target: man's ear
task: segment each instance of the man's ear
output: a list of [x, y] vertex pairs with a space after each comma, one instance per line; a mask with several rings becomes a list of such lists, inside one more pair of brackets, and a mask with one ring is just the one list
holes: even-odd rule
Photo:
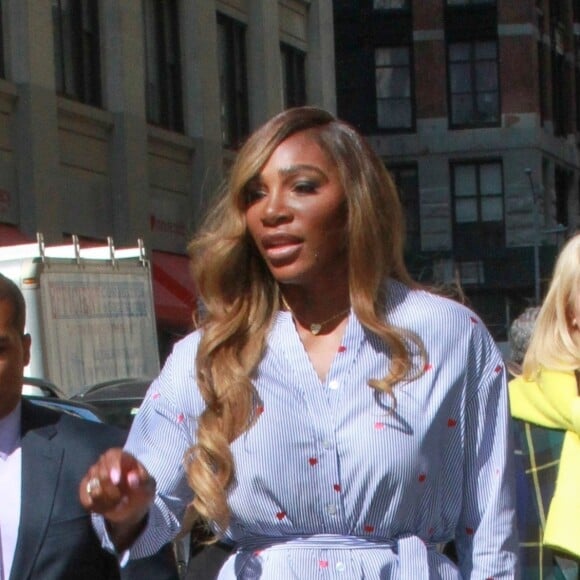
[[30, 360], [31, 338], [30, 334], [24, 334], [22, 338], [23, 350], [23, 358], [24, 366], [27, 366], [29, 364]]

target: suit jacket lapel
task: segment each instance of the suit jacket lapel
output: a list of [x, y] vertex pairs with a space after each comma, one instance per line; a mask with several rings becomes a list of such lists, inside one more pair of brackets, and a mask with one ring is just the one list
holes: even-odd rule
[[57, 432], [56, 424], [44, 420], [42, 410], [23, 400], [22, 409], [22, 437], [21, 442], [22, 472], [21, 507], [20, 522], [14, 560], [9, 580], [21, 580], [28, 577], [39, 552], [51, 514], [62, 463], [63, 451], [53, 440]]

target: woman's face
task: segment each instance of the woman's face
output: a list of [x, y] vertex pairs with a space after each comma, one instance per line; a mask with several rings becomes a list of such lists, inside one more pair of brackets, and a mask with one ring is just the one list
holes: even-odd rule
[[573, 303], [573, 307], [570, 313], [570, 323], [573, 331], [576, 335], [580, 334], [580, 287], [576, 293], [575, 300]]
[[337, 276], [347, 276], [347, 254], [346, 233], [347, 213], [345, 196], [337, 168], [316, 142], [308, 130], [291, 135], [276, 148], [258, 176], [246, 186], [247, 205], [246, 214], [248, 230], [255, 244], [275, 279], [280, 283], [295, 284], [307, 286], [325, 281], [331, 284]]

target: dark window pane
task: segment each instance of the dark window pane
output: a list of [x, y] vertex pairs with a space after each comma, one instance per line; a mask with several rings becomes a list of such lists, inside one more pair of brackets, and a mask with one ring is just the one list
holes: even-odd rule
[[285, 44], [281, 44], [281, 55], [282, 73], [284, 108], [306, 105], [306, 56], [304, 52], [294, 47]]
[[497, 93], [484, 93], [477, 96], [477, 109], [479, 113], [479, 117], [481, 121], [492, 122], [498, 120], [498, 97]]
[[6, 70], [5, 65], [4, 42], [4, 19], [2, 10], [2, 6], [0, 3], [0, 77], [5, 78]]
[[408, 9], [410, 6], [410, 0], [373, 0], [373, 6], [375, 9], [388, 10], [393, 10]]
[[414, 255], [421, 251], [420, 226], [420, 198], [418, 176], [418, 170], [416, 165], [390, 166], [389, 170], [392, 176], [400, 196], [405, 215], [406, 233], [406, 249], [409, 254]]
[[180, 57], [180, 44], [178, 4], [177, 0], [144, 0], [144, 7], [145, 51], [146, 61], [146, 83], [145, 90], [148, 121], [174, 131], [183, 131], [183, 105]]
[[412, 128], [414, 121], [414, 114], [412, 102], [412, 70], [410, 64], [410, 50], [408, 46], [402, 47], [381, 47], [375, 49], [375, 79], [377, 127], [385, 129], [407, 129]]
[[451, 84], [452, 93], [469, 92], [472, 86], [471, 69], [470, 64], [454, 64], [450, 66]]
[[504, 247], [504, 204], [502, 163], [485, 161], [478, 163], [458, 163], [452, 165], [453, 205], [454, 215], [454, 249], [456, 256], [462, 259], [481, 259], [482, 255], [488, 255], [493, 254], [494, 248]]
[[222, 137], [225, 147], [238, 148], [248, 134], [249, 128], [245, 35], [246, 30], [244, 24], [218, 13], [218, 47], [222, 129]]
[[466, 124], [474, 118], [474, 109], [471, 95], [455, 95], [452, 99], [452, 116], [455, 124], [461, 125], [462, 124]]
[[499, 82], [498, 66], [497, 41], [475, 41], [471, 43], [462, 42], [450, 44], [448, 48], [448, 57], [449, 85], [451, 108], [451, 124], [457, 126], [491, 124], [498, 124], [500, 117]]
[[411, 127], [412, 123], [412, 112], [409, 100], [391, 99], [387, 101], [378, 101], [377, 106], [377, 121], [379, 126], [385, 128], [390, 128]]
[[92, 105], [101, 105], [101, 97], [100, 48], [99, 29], [98, 0], [52, 0], [52, 8], [54, 43], [55, 75], [56, 88], [59, 93], [70, 98]]

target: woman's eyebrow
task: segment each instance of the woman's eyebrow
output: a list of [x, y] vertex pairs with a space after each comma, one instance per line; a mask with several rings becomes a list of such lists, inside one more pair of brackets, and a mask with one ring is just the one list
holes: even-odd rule
[[292, 165], [288, 167], [279, 168], [278, 173], [284, 177], [289, 175], [293, 175], [302, 171], [310, 171], [318, 174], [323, 177], [326, 175], [319, 167], [307, 164], [298, 164], [296, 165]]

